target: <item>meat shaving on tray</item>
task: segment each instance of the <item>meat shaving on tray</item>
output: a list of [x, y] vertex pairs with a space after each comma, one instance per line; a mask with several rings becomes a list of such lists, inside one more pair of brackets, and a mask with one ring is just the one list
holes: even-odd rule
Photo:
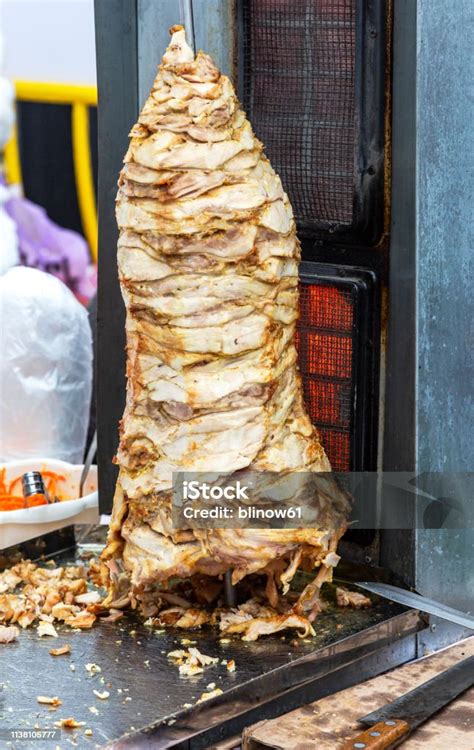
[[372, 602], [369, 597], [359, 592], [349, 590], [339, 585], [336, 589], [336, 599], [338, 607], [350, 607], [355, 609], [368, 608], [372, 606]]
[[[298, 316], [298, 268], [300, 249], [290, 202], [239, 103], [229, 78], [219, 72], [209, 55], [191, 52], [182, 26], [171, 28], [172, 38], [131, 138], [119, 180], [116, 213], [119, 228], [118, 269], [127, 316], [127, 397], [116, 461], [120, 467], [107, 546], [102, 556], [103, 580], [109, 591], [105, 605], [118, 609], [131, 605], [160, 625], [191, 628], [210, 622], [250, 640], [291, 627], [304, 636], [312, 632], [311, 624], [320, 610], [319, 590], [339, 560], [335, 549], [347, 525], [348, 499], [330, 477], [319, 517], [311, 528], [279, 529], [174, 529], [171, 513], [172, 472], [214, 472], [230, 475], [240, 471], [292, 473], [330, 472], [330, 465], [317, 433], [305, 409], [295, 343], [295, 327]], [[218, 604], [224, 574], [230, 570], [234, 584], [255, 573], [264, 578], [264, 595], [235, 610], [213, 614], [208, 609]], [[282, 600], [299, 568], [316, 575], [297, 598]], [[176, 578], [191, 582], [187, 592], [174, 594], [169, 582]]]
[[218, 658], [209, 656], [201, 653], [197, 648], [191, 647], [187, 650], [180, 649], [172, 651], [167, 654], [168, 658], [178, 665], [180, 676], [192, 676], [204, 672], [204, 668], [218, 663]]
[[4, 643], [2, 644], [13, 642], [18, 637], [19, 633], [19, 629], [14, 626], [7, 627], [3, 626], [0, 626], [0, 643]]
[[[22, 560], [0, 573], [0, 622], [25, 628], [37, 622], [38, 636], [58, 637], [53, 622], [61, 621], [73, 628], [89, 629], [102, 611], [100, 594], [96, 591], [88, 591], [91, 569], [81, 565], [73, 565], [56, 567], [54, 563], [49, 563], [47, 567], [41, 566], [28, 560]], [[59, 654], [66, 653], [65, 647], [54, 651]]]

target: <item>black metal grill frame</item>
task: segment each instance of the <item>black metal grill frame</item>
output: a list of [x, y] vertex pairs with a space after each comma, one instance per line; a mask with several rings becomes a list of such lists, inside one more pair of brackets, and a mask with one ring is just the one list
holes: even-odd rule
[[302, 261], [300, 265], [300, 282], [304, 284], [332, 286], [342, 291], [350, 293], [353, 302], [352, 355], [351, 409], [349, 430], [350, 446], [350, 471], [376, 470], [377, 449], [378, 391], [378, 365], [380, 354], [380, 331], [379, 327], [380, 315], [380, 289], [376, 274], [372, 271], [361, 268]]
[[[16, 101], [16, 108], [18, 137], [22, 175], [22, 189], [26, 198], [43, 207], [51, 220], [63, 227], [84, 234], [78, 203], [73, 157], [71, 126], [71, 106], [67, 104], [53, 104], [36, 101]], [[91, 105], [88, 110], [90, 136], [90, 149], [95, 187], [97, 193], [97, 107]]]
[[[384, 148], [385, 112], [386, 0], [354, 0], [356, 5], [354, 86], [355, 90], [355, 124], [356, 132], [354, 154], [353, 199], [353, 212], [352, 223], [321, 220], [318, 216], [308, 220], [297, 220], [299, 236], [336, 243], [348, 243], [355, 245], [373, 246], [381, 239], [384, 227]], [[251, 62], [246, 51], [251, 44], [249, 18], [254, 0], [236, 0], [237, 26], [237, 82], [239, 96], [258, 134], [258, 120], [254, 118], [248, 93], [251, 77]], [[269, 149], [268, 155], [278, 173], [279, 165]]]

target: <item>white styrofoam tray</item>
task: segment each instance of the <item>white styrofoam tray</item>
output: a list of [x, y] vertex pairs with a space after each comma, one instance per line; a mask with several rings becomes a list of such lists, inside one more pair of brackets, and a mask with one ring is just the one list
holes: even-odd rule
[[65, 481], [59, 481], [57, 486], [60, 493], [72, 498], [78, 498], [52, 504], [11, 511], [0, 511], [0, 550], [72, 524], [91, 524], [98, 523], [97, 467], [92, 465], [84, 487], [84, 496], [79, 498], [79, 483], [83, 466], [52, 459], [43, 459], [39, 458], [0, 464], [0, 469], [6, 469], [5, 479], [7, 484], [28, 471], [52, 471], [65, 477]]

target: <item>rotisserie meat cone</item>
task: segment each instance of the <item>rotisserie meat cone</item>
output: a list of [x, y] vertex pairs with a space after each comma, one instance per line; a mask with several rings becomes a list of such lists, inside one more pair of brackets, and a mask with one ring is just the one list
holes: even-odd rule
[[[187, 44], [183, 27], [176, 26], [149, 96], [134, 128], [119, 180], [116, 213], [119, 227], [118, 262], [120, 281], [127, 312], [127, 402], [121, 426], [117, 461], [120, 466], [108, 543], [103, 558], [111, 600], [138, 603], [147, 614], [159, 612], [169, 579], [207, 580], [233, 569], [234, 582], [259, 571], [267, 575], [267, 597], [274, 606], [299, 566], [318, 569], [315, 583], [306, 589], [288, 617], [288, 627], [316, 613], [318, 589], [337, 563], [336, 544], [344, 529], [343, 504], [326, 507], [323, 524], [317, 528], [256, 530], [176, 530], [171, 523], [172, 472], [184, 471], [233, 472], [244, 469], [277, 472], [330, 471], [329, 462], [304, 407], [295, 346], [295, 325], [298, 314], [298, 264], [300, 253], [291, 204], [237, 100], [233, 86], [203, 51], [195, 55]], [[260, 632], [271, 632], [268, 621]]]

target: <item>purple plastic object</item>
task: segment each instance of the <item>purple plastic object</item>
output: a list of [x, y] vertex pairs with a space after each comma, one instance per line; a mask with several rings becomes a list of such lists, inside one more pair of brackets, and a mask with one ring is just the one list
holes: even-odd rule
[[91, 263], [87, 242], [78, 233], [61, 227], [50, 219], [43, 208], [22, 197], [12, 195], [4, 204], [5, 211], [15, 222], [17, 229], [21, 264], [50, 273], [64, 282], [80, 301], [86, 304], [96, 292], [97, 284], [96, 268]]

